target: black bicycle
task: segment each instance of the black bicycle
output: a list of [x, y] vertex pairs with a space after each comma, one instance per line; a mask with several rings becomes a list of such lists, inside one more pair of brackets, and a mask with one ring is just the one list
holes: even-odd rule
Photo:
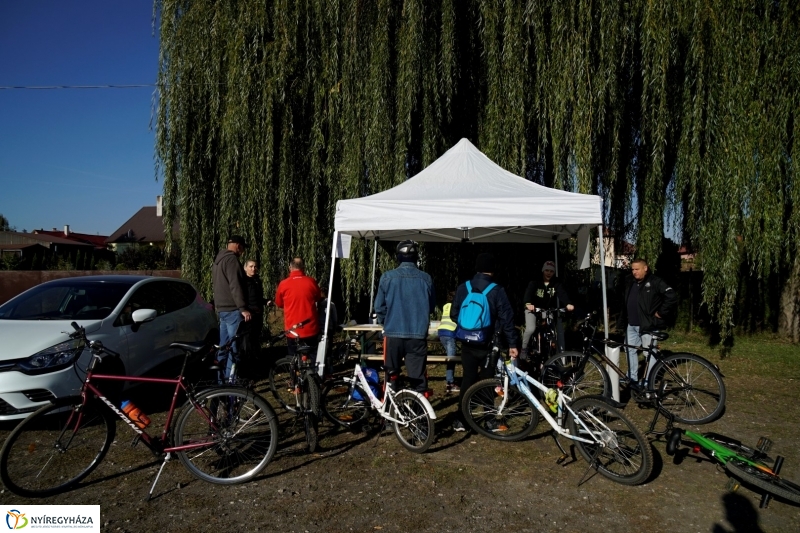
[[[549, 387], [560, 381], [564, 386], [564, 393], [574, 398], [589, 394], [611, 395], [611, 386], [607, 368], [617, 373], [622, 383], [628, 386], [633, 400], [641, 404], [650, 404], [671, 414], [675, 421], [690, 424], [706, 424], [718, 419], [724, 412], [726, 393], [723, 377], [717, 366], [697, 354], [685, 352], [673, 352], [659, 349], [656, 342], [665, 340], [670, 336], [665, 332], [653, 331], [648, 333], [652, 339], [650, 346], [635, 346], [613, 340], [596, 338], [597, 324], [595, 315], [590, 313], [580, 326], [584, 343], [583, 352], [562, 352], [544, 363], [547, 375], [543, 381]], [[647, 369], [644, 385], [631, 379], [596, 344], [622, 349], [633, 348], [644, 351], [648, 360], [652, 357], [656, 362]]]
[[[272, 394], [281, 406], [289, 412], [295, 414], [297, 421], [302, 420], [308, 452], [315, 452], [318, 442], [318, 428], [321, 411], [320, 407], [321, 387], [314, 359], [316, 355], [311, 353], [311, 347], [299, 345], [295, 354], [279, 359], [270, 371], [269, 382]], [[296, 330], [310, 321], [305, 320], [271, 338], [267, 345], [271, 345], [288, 336], [293, 336], [297, 338]]]

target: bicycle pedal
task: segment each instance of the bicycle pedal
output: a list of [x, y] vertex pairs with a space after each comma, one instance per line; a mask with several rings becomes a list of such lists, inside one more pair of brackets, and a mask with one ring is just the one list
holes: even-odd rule
[[756, 448], [764, 454], [768, 453], [771, 448], [772, 444], [771, 440], [765, 437], [760, 437], [757, 444]]
[[733, 478], [729, 478], [727, 483], [726, 486], [726, 490], [729, 492], [734, 492], [738, 490], [739, 489], [741, 485], [739, 481], [737, 479]]
[[569, 454], [563, 454], [557, 459], [556, 463], [559, 464], [559, 465], [564, 463], [569, 456], [567, 455]]

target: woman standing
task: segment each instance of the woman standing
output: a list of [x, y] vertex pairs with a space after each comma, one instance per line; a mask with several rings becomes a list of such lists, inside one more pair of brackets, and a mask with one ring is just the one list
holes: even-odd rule
[[269, 301], [264, 298], [262, 282], [258, 273], [258, 263], [254, 260], [249, 260], [245, 262], [244, 269], [246, 276], [245, 296], [247, 305], [252, 315], [250, 323], [250, 330], [244, 339], [244, 355], [250, 366], [257, 360], [261, 352], [261, 331], [263, 326], [264, 310], [264, 306], [269, 304]]

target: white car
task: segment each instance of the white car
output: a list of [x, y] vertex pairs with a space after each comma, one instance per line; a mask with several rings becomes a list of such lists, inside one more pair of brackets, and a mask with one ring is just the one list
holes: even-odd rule
[[[81, 341], [70, 339], [71, 323], [75, 322], [84, 327], [89, 340], [98, 340], [122, 357], [104, 359], [102, 372], [137, 376], [145, 374], [183, 352], [168, 347], [173, 341], [212, 341], [218, 334], [217, 320], [212, 307], [204, 301], [191, 284], [184, 280], [160, 277], [111, 275], [64, 278], [44, 283], [28, 290], [0, 306], [0, 421], [23, 418], [52, 399], [78, 394], [90, 358]], [[132, 313], [140, 309], [156, 310], [156, 317], [148, 322], [134, 323]], [[80, 356], [77, 366], [72, 363]]]

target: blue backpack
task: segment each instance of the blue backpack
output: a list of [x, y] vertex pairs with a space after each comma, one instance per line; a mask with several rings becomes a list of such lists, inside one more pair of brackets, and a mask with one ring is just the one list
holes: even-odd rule
[[466, 286], [468, 293], [462, 304], [459, 313], [456, 331], [456, 338], [465, 342], [480, 343], [484, 343], [488, 342], [490, 336], [488, 330], [491, 324], [491, 315], [489, 303], [486, 295], [498, 284], [492, 282], [481, 292], [473, 292], [471, 284], [468, 280]]

